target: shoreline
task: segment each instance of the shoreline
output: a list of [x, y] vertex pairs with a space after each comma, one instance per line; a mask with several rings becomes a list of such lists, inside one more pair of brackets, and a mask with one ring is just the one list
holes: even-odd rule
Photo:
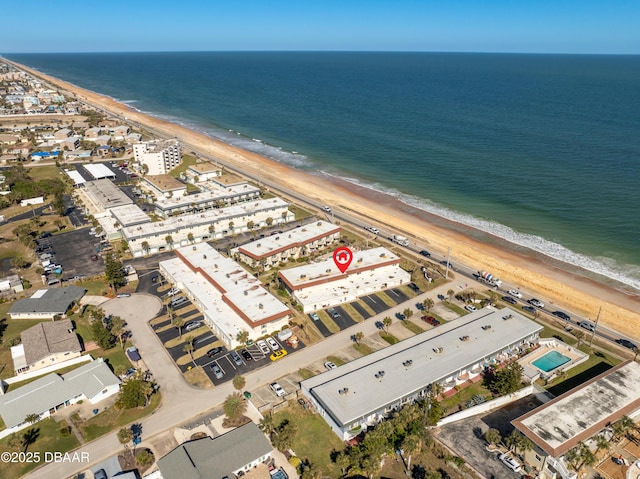
[[[4, 59], [9, 63], [74, 94], [77, 98], [155, 134], [179, 139], [187, 150], [193, 150], [205, 156], [214, 158], [258, 182], [272, 184], [274, 188], [323, 203], [328, 203], [363, 219], [381, 223], [415, 238], [441, 252], [451, 247], [453, 263], [462, 263], [492, 272], [507, 282], [540, 295], [547, 302], [556, 303], [593, 320], [602, 306], [601, 323], [632, 337], [637, 333], [640, 317], [640, 296], [601, 282], [586, 275], [581, 269], [531, 250], [519, 251], [524, 248], [492, 235], [455, 222], [410, 205], [390, 195], [329, 176], [302, 171], [196, 131], [141, 112], [128, 104], [58, 79], [15, 62]], [[490, 243], [477, 236], [493, 239]]]

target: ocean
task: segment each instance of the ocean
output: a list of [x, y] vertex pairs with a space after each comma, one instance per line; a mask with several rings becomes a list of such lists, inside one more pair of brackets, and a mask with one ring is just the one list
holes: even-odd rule
[[195, 129], [301, 169], [327, 175], [338, 175], [355, 183], [387, 193], [420, 208], [640, 290], [640, 192], [640, 56], [478, 54], [450, 53], [195, 52], [191, 53], [13, 54], [4, 57], [125, 102], [131, 107]]

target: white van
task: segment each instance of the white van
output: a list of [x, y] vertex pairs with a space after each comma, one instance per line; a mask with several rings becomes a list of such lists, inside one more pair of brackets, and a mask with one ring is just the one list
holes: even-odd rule
[[521, 465], [512, 457], [506, 454], [501, 454], [500, 453], [499, 458], [504, 464], [515, 472], [519, 472], [521, 469]]

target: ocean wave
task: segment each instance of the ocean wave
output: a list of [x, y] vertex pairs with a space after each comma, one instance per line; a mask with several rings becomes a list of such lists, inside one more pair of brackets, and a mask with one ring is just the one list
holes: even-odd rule
[[401, 192], [397, 190], [378, 183], [367, 183], [355, 178], [337, 175], [323, 170], [323, 174], [336, 177], [342, 180], [389, 195], [408, 205], [443, 218], [500, 238], [511, 243], [537, 252], [549, 257], [608, 278], [640, 290], [640, 266], [628, 264], [622, 264], [611, 258], [605, 257], [591, 257], [573, 251], [562, 245], [539, 236], [519, 232], [503, 224], [493, 221], [458, 212], [423, 198]]

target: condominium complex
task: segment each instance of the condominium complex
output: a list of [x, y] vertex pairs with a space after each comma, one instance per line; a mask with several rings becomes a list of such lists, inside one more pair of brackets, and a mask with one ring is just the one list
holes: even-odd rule
[[[134, 256], [141, 256], [171, 249], [180, 246], [189, 245], [248, 231], [250, 227], [257, 228], [265, 226], [269, 223], [280, 224], [291, 221], [295, 218], [294, 214], [288, 210], [288, 203], [278, 197], [264, 200], [260, 200], [238, 204], [225, 208], [208, 210], [204, 212], [171, 217], [162, 221], [124, 227], [119, 230], [121, 235], [127, 242], [131, 251]], [[109, 234], [116, 228], [105, 225], [109, 230], [104, 230]]]
[[255, 268], [261, 267], [267, 270], [287, 260], [307, 256], [336, 243], [340, 237], [340, 227], [324, 221], [318, 221], [286, 232], [259, 239], [233, 249], [232, 254], [239, 260]]
[[162, 141], [158, 140], [148, 142], [133, 144], [135, 162], [139, 164], [141, 168], [146, 165], [148, 175], [158, 175], [165, 174], [177, 166], [181, 163], [181, 150], [180, 143], [175, 140], [166, 140]]
[[361, 296], [405, 284], [410, 283], [410, 274], [400, 268], [400, 258], [382, 246], [374, 249], [353, 252], [353, 261], [344, 273], [340, 272], [331, 257], [321, 262], [309, 264], [294, 268], [283, 270], [278, 273], [280, 280], [302, 306], [305, 313], [353, 301]]
[[203, 313], [204, 319], [215, 333], [230, 349], [242, 344], [236, 338], [241, 331], [247, 331], [250, 339], [254, 340], [262, 336], [277, 332], [287, 325], [291, 314], [287, 306], [267, 291], [260, 281], [234, 261], [222, 255], [207, 243], [179, 248], [175, 250], [177, 258], [160, 262], [159, 269], [169, 282], [181, 289]]
[[537, 342], [542, 326], [509, 309], [498, 310], [487, 307], [439, 327], [432, 329], [323, 373], [301, 382], [301, 390], [340, 439], [345, 440], [357, 435], [368, 427], [373, 426], [406, 403], [417, 400], [428, 394], [433, 383], [440, 383], [446, 391], [467, 381], [479, 379], [482, 372], [489, 365], [508, 360]]

